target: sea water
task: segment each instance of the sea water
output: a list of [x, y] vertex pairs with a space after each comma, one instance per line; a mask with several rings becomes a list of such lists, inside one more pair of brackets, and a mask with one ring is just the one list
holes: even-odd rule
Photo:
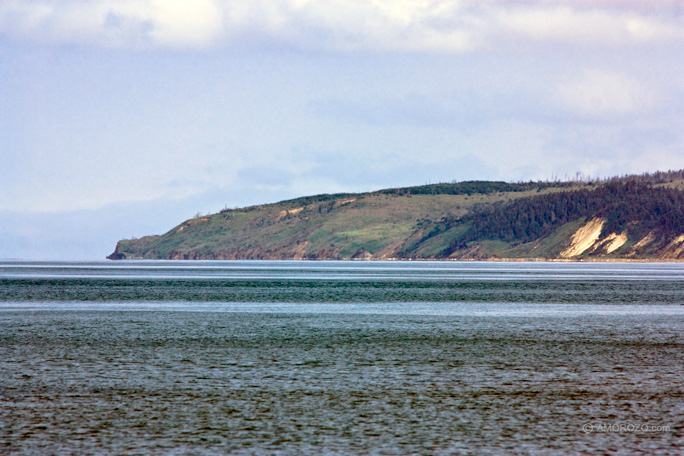
[[177, 262], [151, 261], [101, 262], [18, 262], [0, 261], [0, 453], [19, 454], [528, 454], [677, 454], [684, 446], [684, 265], [677, 263], [545, 263], [423, 262]]

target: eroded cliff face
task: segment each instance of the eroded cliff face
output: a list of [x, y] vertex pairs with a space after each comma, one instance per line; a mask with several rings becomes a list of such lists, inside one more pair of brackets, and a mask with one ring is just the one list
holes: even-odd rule
[[684, 258], [684, 234], [676, 237], [669, 242], [667, 244], [663, 251], [659, 256], [659, 258], [664, 259], [680, 259]]
[[560, 258], [569, 258], [576, 257], [595, 247], [601, 235], [605, 221], [604, 219], [596, 218], [590, 221], [577, 230], [572, 236], [569, 247], [564, 250], [560, 253]]
[[604, 227], [607, 221], [602, 218], [594, 218], [577, 230], [572, 236], [570, 240], [570, 245], [559, 254], [560, 258], [570, 259], [578, 257], [584, 254], [598, 254], [609, 255], [615, 252], [628, 242], [628, 236], [626, 232], [604, 234]]
[[599, 258], [631, 259], [638, 258], [658, 260], [673, 260], [684, 259], [684, 235], [666, 236], [651, 232], [640, 238], [630, 239], [626, 232], [616, 233], [606, 233], [603, 229], [607, 220], [600, 218], [594, 218], [579, 228], [570, 238], [568, 247], [561, 252], [559, 257], [563, 259], [592, 258], [601, 259]]

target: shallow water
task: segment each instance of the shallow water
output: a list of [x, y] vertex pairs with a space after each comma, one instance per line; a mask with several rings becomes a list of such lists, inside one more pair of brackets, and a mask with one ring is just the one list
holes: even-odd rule
[[0, 263], [0, 452], [15, 454], [585, 454], [676, 454], [684, 445], [684, 345], [683, 266], [674, 264], [219, 262]]

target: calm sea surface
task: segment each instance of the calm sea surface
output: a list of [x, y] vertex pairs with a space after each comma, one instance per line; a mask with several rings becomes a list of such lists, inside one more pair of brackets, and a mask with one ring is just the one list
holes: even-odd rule
[[254, 455], [381, 454], [587, 454], [680, 454], [684, 446], [684, 263], [542, 263], [416, 262], [175, 262], [153, 261], [101, 262], [1, 262], [0, 267], [0, 454], [47, 454]]

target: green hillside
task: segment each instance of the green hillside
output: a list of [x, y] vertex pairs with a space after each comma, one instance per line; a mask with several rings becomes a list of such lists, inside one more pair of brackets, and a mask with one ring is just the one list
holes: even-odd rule
[[684, 255], [684, 170], [608, 179], [600, 182], [540, 182], [516, 183], [475, 181], [390, 189], [358, 194], [315, 195], [277, 203], [224, 211], [187, 220], [163, 235], [120, 241], [110, 259], [480, 259], [514, 258], [575, 259], [589, 258], [678, 259]]

